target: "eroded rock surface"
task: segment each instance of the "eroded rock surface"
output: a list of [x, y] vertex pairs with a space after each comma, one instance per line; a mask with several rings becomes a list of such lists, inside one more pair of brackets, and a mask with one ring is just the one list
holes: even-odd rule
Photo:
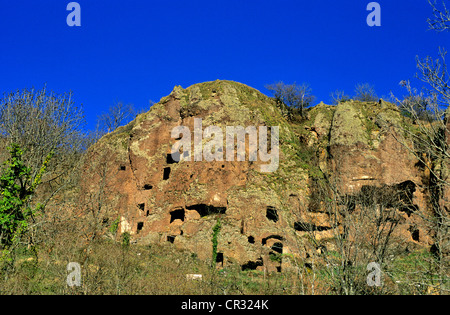
[[[209, 260], [212, 255], [212, 229], [220, 219], [222, 227], [218, 235], [218, 264], [239, 263], [243, 269], [266, 268], [279, 271], [292, 267], [288, 259], [271, 259], [271, 255], [283, 253], [306, 259], [310, 250], [301, 239], [313, 230], [318, 241], [333, 238], [333, 227], [327, 214], [315, 200], [308, 169], [298, 151], [302, 143], [318, 152], [320, 169], [336, 178], [341, 193], [352, 198], [375, 193], [398, 194], [407, 205], [399, 210], [403, 218], [399, 233], [409, 242], [428, 242], [428, 231], [417, 230], [418, 219], [408, 212], [408, 207], [427, 208], [427, 201], [423, 188], [424, 173], [416, 167], [417, 161], [395, 138], [396, 133], [387, 127], [389, 121], [400, 119], [400, 114], [393, 105], [383, 102], [373, 103], [345, 102], [335, 107], [321, 104], [310, 110], [308, 121], [298, 124], [290, 123], [283, 117], [274, 100], [245, 85], [228, 81], [215, 81], [195, 85], [185, 89], [176, 86], [172, 93], [153, 106], [149, 112], [139, 115], [133, 122], [103, 137], [87, 154], [83, 173], [82, 190], [83, 204], [95, 203], [106, 226], [116, 219], [120, 223], [114, 237], [119, 238], [122, 233], [128, 232], [134, 241], [142, 244], [157, 243], [170, 243], [178, 248], [196, 253], [200, 259]], [[280, 164], [276, 172], [264, 173], [260, 171], [261, 161], [251, 162], [248, 158], [248, 146], [246, 161], [216, 161], [212, 162], [174, 161], [170, 155], [171, 149], [176, 140], [171, 137], [172, 128], [185, 125], [193, 132], [195, 118], [201, 118], [204, 126], [220, 126], [225, 134], [225, 126], [280, 126]]]
[[[248, 267], [259, 267], [261, 261], [270, 265], [269, 253], [273, 251], [274, 243], [282, 243], [283, 253], [291, 251], [302, 252], [295, 241], [294, 216], [306, 202], [307, 190], [307, 177], [291, 156], [287, 142], [295, 136], [286, 120], [282, 117], [274, 101], [257, 91], [244, 85], [227, 81], [217, 81], [192, 86], [186, 89], [177, 86], [170, 95], [164, 98], [147, 113], [138, 116], [135, 121], [102, 138], [89, 152], [83, 178], [83, 189], [87, 197], [104, 185], [104, 217], [109, 221], [119, 218], [120, 222], [116, 237], [127, 231], [137, 243], [170, 242], [174, 246], [194, 252], [202, 259], [210, 259], [212, 252], [211, 240], [213, 227], [220, 217], [222, 226], [218, 239], [218, 250], [225, 263], [232, 261]], [[275, 173], [262, 173], [259, 168], [263, 161], [249, 162], [247, 146], [247, 161], [216, 161], [212, 162], [174, 161], [169, 153], [176, 139], [171, 138], [171, 130], [177, 126], [186, 126], [194, 132], [194, 118], [202, 118], [203, 128], [210, 126], [221, 126], [225, 135], [225, 126], [280, 126], [280, 166]], [[281, 267], [273, 264], [273, 268]]]

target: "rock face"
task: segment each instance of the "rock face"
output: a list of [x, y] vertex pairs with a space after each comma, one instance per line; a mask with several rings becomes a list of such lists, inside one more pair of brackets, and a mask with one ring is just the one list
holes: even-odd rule
[[333, 168], [338, 174], [342, 182], [340, 186], [346, 192], [359, 191], [363, 185], [390, 185], [397, 184], [411, 180], [415, 182], [419, 181], [419, 175], [415, 165], [417, 161], [411, 153], [398, 141], [394, 137], [393, 131], [381, 127], [388, 121], [383, 121], [383, 115], [390, 120], [400, 120], [400, 114], [395, 107], [373, 103], [365, 103], [350, 102], [338, 104], [331, 125], [329, 149], [333, 163]]
[[[246, 268], [255, 268], [263, 264], [270, 265], [269, 253], [274, 251], [287, 253], [297, 246], [294, 237], [295, 231], [292, 217], [306, 201], [306, 175], [291, 157], [287, 143], [294, 135], [287, 122], [281, 115], [274, 101], [257, 91], [241, 84], [225, 81], [217, 81], [192, 86], [186, 89], [177, 86], [170, 95], [164, 98], [147, 113], [138, 116], [135, 121], [102, 138], [89, 152], [83, 176], [83, 190], [87, 199], [102, 187], [105, 200], [102, 211], [103, 221], [120, 220], [117, 235], [127, 232], [139, 243], [168, 242], [179, 248], [194, 252], [202, 259], [212, 259], [212, 229], [220, 218], [222, 227], [218, 235], [218, 263], [236, 262]], [[225, 126], [280, 126], [280, 166], [275, 173], [262, 173], [260, 167], [264, 161], [249, 161], [248, 152], [245, 161], [185, 161], [175, 162], [171, 155], [171, 147], [177, 141], [170, 136], [173, 127], [186, 126], [194, 132], [194, 119], [202, 119], [203, 127], [220, 126], [225, 134]], [[281, 268], [273, 263], [272, 268]]]
[[318, 130], [323, 129], [321, 137], [329, 137], [325, 141], [328, 154], [323, 157], [322, 165], [328, 172], [332, 173], [341, 194], [349, 196], [349, 200], [357, 198], [372, 198], [374, 194], [380, 199], [383, 195], [386, 201], [395, 197], [399, 200], [397, 207], [402, 220], [397, 230], [404, 240], [431, 244], [430, 231], [423, 228], [425, 225], [418, 216], [411, 216], [412, 211], [419, 210], [425, 212], [429, 211], [426, 188], [430, 178], [425, 169], [418, 167], [419, 161], [405, 145], [409, 142], [403, 138], [401, 131], [396, 130], [391, 126], [400, 124], [402, 119], [399, 111], [395, 105], [381, 101], [374, 103], [365, 103], [354, 101], [342, 103], [333, 108], [327, 107], [333, 112], [328, 121], [319, 121], [324, 110], [319, 108], [312, 110], [319, 111], [310, 129]]
[[[142, 244], [167, 242], [178, 248], [196, 253], [200, 259], [209, 260], [212, 256], [212, 232], [219, 219], [222, 225], [218, 235], [217, 264], [238, 263], [244, 269], [266, 268], [279, 271], [291, 267], [289, 259], [273, 259], [273, 255], [281, 253], [306, 258], [308, 250], [300, 239], [308, 230], [315, 229], [317, 238], [326, 239], [333, 236], [327, 212], [312, 210], [310, 183], [304, 160], [298, 157], [302, 141], [317, 151], [320, 158], [320, 166], [337, 177], [343, 194], [355, 195], [371, 186], [383, 189], [398, 188], [407, 192], [412, 199], [410, 206], [427, 208], [421, 185], [424, 175], [414, 166], [417, 162], [382, 125], [390, 120], [401, 118], [394, 106], [387, 103], [365, 104], [354, 102], [342, 103], [336, 107], [321, 104], [310, 110], [308, 121], [301, 124], [291, 124], [283, 117], [274, 100], [245, 85], [228, 81], [216, 81], [194, 85], [186, 89], [175, 87], [172, 93], [153, 106], [149, 112], [139, 115], [133, 122], [103, 137], [86, 155], [83, 172], [80, 203], [96, 209], [98, 220], [107, 228], [115, 221], [119, 225], [113, 236], [119, 238], [122, 233], [128, 232], [134, 241]], [[194, 133], [194, 120], [202, 118], [203, 130], [209, 126], [219, 126], [225, 135], [227, 126], [256, 126], [279, 127], [280, 156], [278, 170], [270, 173], [261, 172], [261, 166], [268, 162], [249, 160], [249, 147], [247, 143], [245, 161], [175, 161], [170, 154], [173, 144], [180, 139], [173, 139], [171, 133], [175, 127], [184, 126]], [[402, 233], [411, 242], [424, 241], [428, 231], [420, 231], [421, 238], [409, 231], [417, 224], [405, 211]]]

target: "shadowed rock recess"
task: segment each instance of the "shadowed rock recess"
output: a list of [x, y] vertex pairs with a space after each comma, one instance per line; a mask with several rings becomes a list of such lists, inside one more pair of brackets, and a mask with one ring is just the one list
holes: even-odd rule
[[[201, 259], [210, 260], [212, 256], [212, 231], [220, 217], [221, 225], [217, 241], [218, 262], [222, 265], [239, 264], [243, 270], [265, 268], [274, 271], [293, 269], [289, 256], [309, 257], [304, 239], [312, 230], [317, 239], [325, 242], [333, 237], [333, 228], [327, 213], [315, 199], [309, 172], [308, 157], [303, 157], [302, 150], [312, 150], [319, 160], [320, 168], [335, 175], [339, 182], [340, 190], [353, 199], [362, 194], [366, 196], [397, 193], [404, 199], [404, 207], [398, 210], [402, 218], [398, 231], [407, 242], [426, 243], [428, 232], [416, 230], [418, 217], [411, 215], [411, 209], [426, 208], [426, 199], [420, 187], [425, 177], [416, 166], [417, 161], [383, 126], [387, 121], [401, 118], [395, 106], [386, 102], [374, 103], [347, 102], [334, 106], [320, 104], [309, 110], [307, 120], [300, 122], [290, 122], [285, 118], [274, 100], [254, 89], [239, 83], [219, 80], [194, 85], [185, 89], [177, 85], [169, 96], [163, 98], [146, 113], [140, 114], [134, 121], [105, 136], [89, 150], [85, 158], [82, 179], [82, 202], [100, 190], [104, 196], [101, 208], [103, 223], [118, 220], [119, 226], [113, 237], [119, 240], [122, 233], [128, 232], [134, 242], [141, 244], [163, 243], [195, 253]], [[261, 161], [249, 162], [248, 155], [245, 162], [216, 161], [212, 162], [176, 161], [170, 156], [172, 145], [178, 140], [171, 138], [172, 128], [185, 125], [194, 131], [194, 118], [201, 118], [204, 126], [220, 126], [225, 134], [225, 126], [279, 126], [280, 155], [278, 170], [272, 173], [262, 173], [260, 169]], [[270, 256], [289, 253], [278, 260]]]

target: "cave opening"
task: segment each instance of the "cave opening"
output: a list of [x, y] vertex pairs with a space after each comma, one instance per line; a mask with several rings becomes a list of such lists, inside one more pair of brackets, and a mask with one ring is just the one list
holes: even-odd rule
[[420, 240], [420, 233], [419, 229], [415, 228], [417, 227], [411, 226], [410, 226], [409, 230], [411, 234], [412, 239], [417, 242], [421, 241]]
[[276, 223], [279, 219], [278, 212], [276, 209], [276, 208], [268, 206], [267, 209], [266, 213], [266, 217], [270, 220]]
[[273, 244], [271, 248], [274, 251], [280, 254], [284, 253], [283, 252], [283, 244], [281, 242], [277, 242]]
[[142, 231], [144, 224], [144, 222], [138, 222], [137, 225], [137, 233], [138, 235], [140, 231]]
[[188, 207], [187, 206], [187, 210], [193, 210], [197, 211], [200, 215], [202, 217], [209, 216], [207, 215], [221, 214], [225, 214], [227, 209], [226, 207], [216, 207], [204, 204], [198, 204], [196, 205], [192, 205]]
[[168, 180], [170, 177], [171, 169], [170, 167], [166, 167], [165, 169], [164, 167], [163, 176], [163, 180]]
[[224, 257], [223, 253], [219, 252], [218, 251], [216, 258], [216, 263], [222, 265], [223, 267]]
[[171, 217], [170, 222], [171, 223], [176, 220], [178, 219], [184, 222], [185, 218], [185, 210], [183, 209], [177, 209], [170, 212]]
[[272, 239], [276, 239], [282, 241], [285, 239], [282, 236], [278, 235], [271, 235], [267, 237], [262, 239], [262, 245], [266, 245], [267, 241], [267, 240]]
[[181, 154], [179, 152], [175, 152], [172, 154], [167, 154], [166, 161], [167, 164], [173, 164], [178, 163], [179, 160], [181, 160]]
[[418, 229], [415, 230], [411, 233], [412, 237], [413, 240], [419, 242], [420, 240], [420, 233]]
[[386, 208], [397, 208], [401, 211], [406, 213], [410, 217], [412, 213], [418, 211], [418, 207], [413, 203], [414, 195], [416, 188], [416, 184], [409, 180], [407, 181], [393, 185], [384, 185], [381, 187], [367, 186], [363, 186], [360, 193], [356, 196], [352, 197], [357, 199], [360, 204], [364, 206], [382, 205]]
[[304, 222], [299, 221], [294, 223], [294, 228], [296, 231], [303, 232], [312, 232], [316, 231], [320, 232], [329, 230], [331, 229], [330, 227], [318, 226], [314, 224], [310, 223]]
[[153, 186], [149, 184], [145, 184], [143, 187], [144, 190], [150, 190], [154, 187]]
[[249, 261], [243, 265], [241, 267], [242, 271], [251, 270], [256, 270], [257, 268], [257, 267], [265, 265], [263, 263], [263, 259], [261, 257], [257, 259], [259, 260], [253, 261]]

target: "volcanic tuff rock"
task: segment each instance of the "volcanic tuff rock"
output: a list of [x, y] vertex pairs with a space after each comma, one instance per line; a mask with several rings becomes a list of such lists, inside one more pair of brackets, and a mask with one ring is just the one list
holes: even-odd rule
[[[397, 231], [405, 241], [418, 241], [431, 244], [430, 231], [421, 229], [425, 226], [418, 216], [411, 216], [412, 211], [419, 210], [425, 213], [429, 210], [426, 188], [429, 181], [429, 173], [418, 167], [419, 161], [407, 147], [408, 141], [403, 136], [402, 131], [394, 127], [402, 125], [402, 118], [398, 108], [394, 105], [381, 100], [378, 102], [364, 102], [352, 101], [341, 103], [334, 107], [328, 106], [318, 107], [311, 109], [311, 115], [315, 115], [315, 120], [310, 120], [311, 125], [310, 130], [322, 130], [322, 139], [318, 138], [311, 146], [326, 147], [326, 154], [322, 157], [321, 168], [332, 174], [342, 195], [347, 195], [350, 199], [358, 198], [363, 194], [367, 198], [375, 191], [378, 197], [398, 195], [403, 205], [399, 209], [398, 213], [402, 218], [401, 223]], [[328, 112], [328, 120], [321, 118], [324, 112]]]
[[[309, 111], [307, 120], [301, 123], [290, 123], [283, 116], [275, 101], [252, 88], [236, 82], [218, 80], [194, 85], [188, 88], [175, 87], [171, 94], [153, 106], [149, 112], [140, 115], [131, 123], [105, 136], [89, 150], [84, 163], [82, 189], [82, 204], [95, 203], [105, 227], [111, 226], [113, 221], [119, 222], [113, 237], [119, 238], [122, 233], [129, 232], [134, 241], [142, 244], [163, 243], [196, 253], [199, 258], [207, 260], [212, 256], [211, 232], [219, 219], [222, 227], [218, 234], [218, 264], [238, 263], [245, 268], [259, 268], [264, 265], [270, 269], [279, 271], [290, 267], [289, 259], [275, 260], [270, 258], [270, 253], [282, 253], [307, 258], [307, 249], [301, 240], [306, 233], [298, 228], [298, 222], [309, 222], [321, 230], [316, 234], [318, 238], [325, 239], [332, 237], [328, 214], [311, 206], [311, 184], [301, 149], [307, 146], [314, 148], [320, 157], [320, 166], [327, 172], [335, 172], [341, 183], [343, 192], [350, 195], [359, 193], [364, 186], [387, 187], [407, 187], [414, 198], [413, 205], [425, 208], [425, 198], [420, 190], [421, 176], [415, 166], [416, 161], [393, 137], [382, 124], [391, 119], [400, 119], [400, 115], [392, 104], [346, 102], [334, 107], [320, 104]], [[280, 158], [278, 171], [271, 173], [262, 173], [259, 166], [264, 162], [239, 162], [173, 161], [170, 156], [171, 149], [176, 140], [170, 137], [172, 129], [177, 126], [187, 126], [193, 131], [195, 118], [203, 119], [203, 128], [214, 125], [222, 128], [224, 135], [226, 126], [280, 126]], [[405, 238], [414, 242], [408, 229], [414, 222], [405, 214], [403, 232]]]

